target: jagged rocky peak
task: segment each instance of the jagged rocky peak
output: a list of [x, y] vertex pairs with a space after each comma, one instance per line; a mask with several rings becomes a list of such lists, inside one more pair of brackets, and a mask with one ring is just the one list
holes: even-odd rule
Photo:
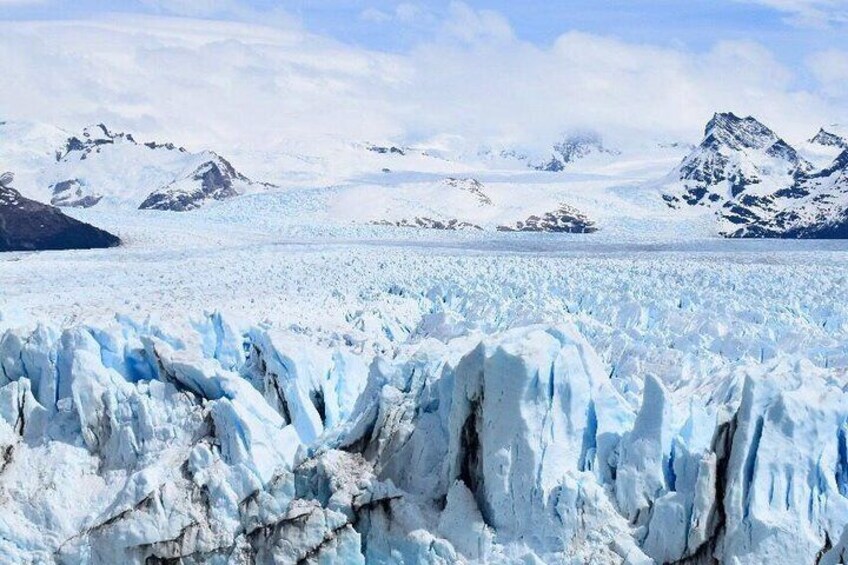
[[[825, 147], [848, 149], [848, 139], [841, 134], [841, 127], [834, 125], [827, 128], [821, 128], [815, 136], [809, 140], [809, 143]], [[840, 133], [833, 133], [830, 129], [840, 132]]]
[[29, 251], [104, 248], [117, 246], [121, 243], [118, 238], [104, 231], [69, 217], [56, 208], [25, 198], [11, 186], [14, 176], [10, 173], [4, 173], [0, 178], [0, 251]]
[[210, 201], [227, 199], [242, 194], [255, 183], [236, 170], [229, 161], [213, 152], [207, 152], [201, 155], [208, 158], [198, 165], [193, 165], [177, 177], [174, 181], [149, 195], [138, 208], [143, 209], [178, 211], [187, 211], [195, 209]]
[[731, 112], [725, 113], [716, 113], [706, 125], [703, 145], [722, 144], [734, 149], [763, 149], [777, 142], [779, 138], [773, 131], [756, 119], [750, 116], [743, 118], [737, 116]]
[[732, 113], [716, 113], [708, 123], [705, 132], [705, 137], [700, 148], [724, 151], [754, 152], [761, 151], [768, 156], [786, 161], [796, 167], [808, 170], [810, 166], [798, 155], [797, 151], [782, 139], [776, 133], [753, 117], [741, 118]]
[[811, 171], [814, 167], [799, 155], [797, 151], [782, 139], [772, 130], [753, 117], [740, 117], [732, 113], [716, 113], [706, 126], [703, 140], [682, 162], [673, 174], [676, 187], [664, 196], [667, 203], [673, 207], [683, 204], [696, 205], [710, 205], [724, 203], [738, 197], [749, 188], [769, 180], [768, 185], [787, 185], [795, 178]]
[[693, 205], [708, 206], [714, 210], [718, 220], [718, 233], [727, 237], [744, 238], [841, 238], [848, 235], [848, 149], [842, 149], [840, 137], [823, 128], [805, 147], [807, 155], [821, 154], [826, 158], [815, 167], [769, 128], [752, 117], [741, 118], [731, 113], [715, 114], [706, 127], [704, 140], [681, 164], [673, 173], [672, 188], [662, 196], [670, 206]]

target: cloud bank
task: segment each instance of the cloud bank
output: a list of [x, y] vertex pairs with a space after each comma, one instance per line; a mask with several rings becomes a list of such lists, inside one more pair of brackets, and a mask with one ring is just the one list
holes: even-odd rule
[[[756, 115], [789, 137], [802, 138], [820, 125], [846, 117], [848, 59], [839, 51], [813, 54], [806, 70], [818, 81], [815, 89], [798, 88], [797, 69], [786, 68], [761, 44], [744, 41], [720, 42], [703, 51], [630, 43], [610, 37], [567, 31], [551, 45], [542, 47], [520, 40], [501, 15], [455, 2], [430, 38], [405, 54], [390, 54], [353, 47], [308, 32], [293, 21], [280, 16], [273, 26], [161, 16], [112, 16], [96, 20], [69, 22], [8, 22], [0, 39], [0, 61], [9, 80], [0, 93], [0, 117], [49, 121], [70, 127], [102, 121], [150, 136], [175, 139], [197, 147], [213, 146], [224, 150], [269, 147], [283, 140], [333, 138], [357, 140], [420, 142], [447, 135], [474, 143], [543, 146], [566, 131], [592, 129], [609, 135], [671, 137], [694, 141], [713, 111], [727, 110]], [[232, 8], [228, 0], [181, 3], [179, 11], [190, 16]], [[416, 20], [410, 3], [388, 13], [373, 11], [362, 17]]]

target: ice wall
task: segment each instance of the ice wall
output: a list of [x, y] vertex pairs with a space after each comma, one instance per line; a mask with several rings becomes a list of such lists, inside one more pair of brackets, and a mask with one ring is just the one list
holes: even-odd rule
[[717, 386], [683, 401], [664, 382], [645, 371], [637, 407], [575, 326], [530, 326], [493, 334], [472, 333], [445, 341], [424, 339], [397, 349], [393, 355], [368, 358], [343, 347], [320, 344], [299, 333], [233, 325], [216, 312], [179, 336], [122, 317], [104, 327], [77, 327], [59, 332], [43, 325], [30, 332], [6, 331], [0, 342], [0, 562], [129, 563], [173, 559], [201, 563], [453, 563], [457, 562], [634, 563], [716, 560], [737, 563], [839, 563], [848, 549], [848, 404], [844, 381], [831, 371], [781, 355], [765, 363], [742, 365]]

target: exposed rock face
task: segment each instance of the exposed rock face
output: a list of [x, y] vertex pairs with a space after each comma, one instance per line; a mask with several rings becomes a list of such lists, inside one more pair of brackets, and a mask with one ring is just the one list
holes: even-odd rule
[[821, 128], [819, 131], [809, 142], [815, 144], [826, 147], [837, 147], [843, 149], [848, 149], [848, 140], [841, 136], [834, 133], [828, 132], [825, 128]]
[[10, 186], [13, 177], [7, 173], [0, 180], [0, 251], [29, 251], [101, 248], [117, 246], [121, 243], [118, 238], [104, 231], [66, 216], [59, 209], [25, 198]]
[[456, 188], [470, 193], [476, 197], [481, 206], [490, 206], [493, 204], [489, 196], [485, 194], [484, 185], [476, 179], [472, 178], [459, 178], [449, 177], [444, 182], [445, 186], [452, 188]]
[[[687, 157], [674, 173], [676, 189], [663, 195], [671, 208], [685, 205], [702, 206], [715, 210], [719, 220], [719, 234], [732, 237], [809, 238], [843, 238], [848, 231], [848, 150], [844, 150], [833, 162], [823, 169], [817, 170], [794, 149], [765, 126], [753, 118], [740, 118], [732, 114], [717, 114], [707, 126], [704, 139], [700, 146]], [[826, 147], [841, 149], [843, 139], [822, 129], [810, 142]]]
[[227, 160], [215, 154], [211, 154], [211, 159], [161, 189], [150, 194], [142, 203], [139, 208], [146, 209], [177, 211], [181, 212], [195, 209], [212, 200], [223, 200], [239, 195], [239, 184], [253, 184], [250, 180], [235, 170]]
[[72, 179], [54, 184], [50, 187], [53, 194], [51, 202], [54, 206], [75, 207], [88, 208], [94, 206], [102, 199], [102, 195], [98, 194], [87, 194], [85, 190], [85, 184], [78, 179]]
[[557, 233], [593, 233], [597, 231], [594, 223], [586, 216], [574, 208], [563, 203], [557, 210], [541, 215], [533, 215], [522, 221], [517, 222], [513, 225], [506, 225], [498, 226], [498, 231], [546, 232]]
[[400, 227], [445, 230], [449, 231], [466, 230], [482, 230], [483, 228], [475, 224], [455, 219], [435, 219], [424, 217], [416, 217], [411, 219], [403, 219], [395, 221], [383, 220], [373, 222], [374, 225], [380, 225]]

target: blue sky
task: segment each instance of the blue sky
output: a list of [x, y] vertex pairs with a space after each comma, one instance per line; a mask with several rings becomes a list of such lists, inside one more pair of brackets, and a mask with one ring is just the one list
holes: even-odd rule
[[[848, 48], [848, 7], [840, 7], [841, 0], [530, 0], [519, 2], [508, 0], [467, 0], [467, 4], [475, 9], [496, 11], [507, 19], [519, 38], [541, 45], [549, 44], [565, 31], [574, 30], [614, 36], [628, 41], [684, 46], [691, 49], [705, 49], [719, 40], [744, 38], [767, 44], [785, 60], [797, 59], [807, 53], [824, 48]], [[312, 31], [358, 46], [393, 52], [401, 52], [428, 38], [435, 23], [445, 17], [451, 0], [404, 1], [386, 0], [246, 0], [238, 3], [242, 11], [231, 8], [237, 4], [231, 0], [111, 0], [107, 3], [100, 0], [0, 0], [0, 19], [59, 19], [92, 17], [108, 12], [159, 13], [175, 12], [224, 19], [261, 18], [264, 13], [281, 9]], [[394, 16], [405, 7], [417, 8], [419, 17], [401, 21]]]

